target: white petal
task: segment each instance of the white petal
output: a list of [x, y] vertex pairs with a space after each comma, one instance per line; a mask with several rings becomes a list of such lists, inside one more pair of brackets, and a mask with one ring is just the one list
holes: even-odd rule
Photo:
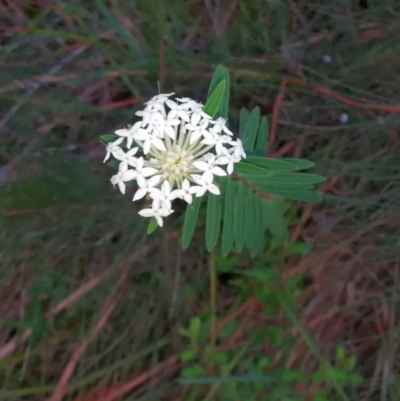
[[129, 134], [129, 130], [125, 129], [119, 129], [114, 132], [114, 133], [119, 136], [125, 137]]
[[144, 177], [148, 177], [153, 175], [158, 172], [158, 170], [154, 168], [150, 167], [145, 167], [141, 169], [141, 175]]
[[144, 217], [152, 217], [154, 214], [154, 210], [152, 209], [143, 209], [138, 212], [138, 214]]
[[163, 220], [161, 216], [157, 214], [154, 215], [154, 216], [158, 225], [161, 227], [163, 226]]
[[232, 162], [228, 164], [227, 169], [228, 174], [231, 175], [233, 173], [234, 167], [233, 162]]
[[190, 184], [189, 180], [185, 179], [184, 179], [181, 186], [182, 189], [185, 190], [190, 188]]
[[194, 113], [191, 118], [191, 124], [195, 126], [200, 122], [201, 118], [201, 117], [199, 113]]
[[210, 170], [209, 169], [210, 167], [208, 163], [204, 161], [198, 160], [200, 161], [197, 161], [193, 162], [193, 166], [202, 171]]
[[161, 187], [161, 189], [164, 194], [168, 196], [171, 192], [171, 186], [169, 182], [168, 181], [164, 181]]
[[164, 128], [165, 135], [166, 133], [171, 139], [175, 139], [176, 137], [174, 128], [170, 127], [172, 126], [168, 126]]
[[148, 179], [147, 183], [148, 185], [148, 187], [153, 187], [157, 185], [161, 179], [161, 175], [156, 175]]
[[221, 168], [217, 166], [214, 166], [211, 171], [212, 171], [212, 173], [218, 176], [225, 176], [227, 175], [225, 171]]
[[144, 188], [142, 187], [147, 187], [148, 185], [146, 178], [141, 174], [138, 174], [136, 179], [139, 187]]
[[196, 197], [200, 197], [204, 195], [207, 190], [207, 188], [205, 187], [200, 187], [200, 188], [196, 193]]
[[215, 139], [211, 138], [213, 139], [209, 138], [204, 138], [201, 142], [201, 144], [211, 145], [215, 145], [216, 143]]
[[151, 148], [151, 141], [149, 137], [148, 140], [147, 138], [143, 145], [143, 153], [146, 154], [150, 152]]
[[202, 176], [203, 178], [203, 182], [209, 184], [213, 182], [214, 176], [211, 170], [207, 170], [209, 171], [205, 171]]
[[220, 195], [220, 191], [218, 187], [214, 184], [210, 184], [208, 188], [208, 190], [212, 193], [216, 195]]
[[122, 180], [125, 181], [130, 181], [136, 179], [137, 175], [137, 172], [134, 170], [128, 170], [124, 172], [123, 172], [122, 176]]
[[183, 197], [184, 200], [189, 204], [191, 204], [193, 199], [192, 195], [190, 194], [185, 194]]
[[197, 174], [193, 174], [192, 177], [195, 183], [199, 184], [201, 187], [203, 184], [203, 180], [202, 176]]
[[166, 151], [166, 148], [164, 142], [159, 138], [153, 138], [152, 142], [153, 146], [160, 150], [165, 151]]
[[122, 194], [125, 194], [126, 186], [124, 182], [122, 181], [118, 181], [118, 183], [117, 184]]
[[147, 189], [145, 188], [139, 188], [136, 192], [133, 198], [133, 201], [136, 201], [143, 198], [147, 193]]
[[160, 189], [154, 188], [153, 188], [151, 192], [149, 192], [150, 197], [155, 201], [157, 201], [161, 199], [163, 199], [163, 194]]
[[198, 130], [194, 131], [190, 134], [190, 139], [189, 144], [191, 145], [199, 140], [202, 136], [201, 132]]
[[145, 141], [149, 136], [149, 132], [144, 129], [138, 129], [135, 133], [134, 131], [133, 138], [136, 140]]
[[171, 192], [169, 196], [169, 199], [173, 200], [177, 198], [181, 198], [181, 192], [183, 191], [179, 190], [175, 190]]

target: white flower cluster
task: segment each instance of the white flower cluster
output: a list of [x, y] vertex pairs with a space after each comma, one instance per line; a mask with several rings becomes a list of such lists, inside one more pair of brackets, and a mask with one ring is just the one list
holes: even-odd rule
[[[213, 119], [203, 111], [203, 105], [189, 98], [179, 98], [174, 101], [170, 99], [171, 94], [159, 94], [147, 102], [144, 110], [136, 113], [142, 119], [129, 128], [115, 131], [118, 139], [107, 144], [105, 162], [111, 156], [120, 161], [118, 173], [111, 178], [112, 185], [117, 185], [124, 195], [127, 181], [136, 180], [139, 187], [134, 196], [133, 202], [146, 196], [152, 200], [151, 205], [138, 213], [145, 217], [154, 217], [159, 225], [163, 225], [163, 218], [173, 213], [171, 202], [178, 197], [191, 204], [193, 195], [200, 197], [208, 191], [216, 195], [220, 195], [220, 190], [213, 182], [215, 176], [225, 176], [233, 172], [234, 164], [246, 157], [240, 139], [234, 140], [224, 118]], [[123, 144], [127, 150], [123, 150]], [[220, 166], [226, 166], [225, 170]]]

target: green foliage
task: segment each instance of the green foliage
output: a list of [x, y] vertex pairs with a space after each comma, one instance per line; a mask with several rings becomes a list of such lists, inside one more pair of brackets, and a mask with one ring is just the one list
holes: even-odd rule
[[[298, 302], [298, 294], [301, 294], [303, 289], [301, 277], [293, 277], [286, 281], [282, 281], [279, 274], [274, 268], [263, 265], [255, 265], [248, 270], [233, 269], [237, 261], [233, 258], [219, 258], [217, 270], [230, 271], [239, 277], [233, 281], [239, 291], [238, 298], [247, 299], [249, 293], [254, 294], [264, 307], [267, 319], [265, 323], [260, 322], [249, 330], [243, 340], [252, 345], [251, 349], [246, 346], [227, 348], [225, 342], [230, 340], [240, 325], [236, 319], [231, 320], [218, 334], [219, 342], [225, 346], [215, 350], [209, 344], [208, 332], [211, 322], [209, 314], [191, 317], [188, 327], [180, 331], [189, 341], [189, 346], [181, 352], [180, 359], [185, 364], [180, 380], [187, 385], [193, 385], [191, 394], [195, 395], [199, 386], [203, 386], [207, 399], [218, 390], [219, 399], [250, 399], [257, 400], [266, 399], [275, 401], [288, 400], [305, 401], [295, 392], [296, 386], [300, 383], [313, 390], [313, 401], [320, 400], [332, 401], [340, 398], [331, 398], [331, 384], [336, 383], [345, 386], [360, 382], [361, 376], [355, 371], [355, 356], [347, 356], [345, 348], [339, 344], [336, 348], [336, 356], [334, 364], [328, 368], [324, 362], [311, 375], [301, 367], [288, 369], [283, 367], [290, 356], [297, 340], [292, 330], [287, 330], [280, 319], [275, 320], [281, 313], [283, 305], [290, 305], [294, 309]], [[260, 350], [266, 343], [280, 352], [282, 359], [280, 364], [276, 365], [266, 352]], [[294, 243], [291, 248], [306, 251], [302, 243]], [[270, 244], [270, 248], [279, 258], [277, 249]]]
[[[222, 232], [222, 240], [221, 247], [223, 255], [227, 256], [233, 247], [239, 252], [245, 248], [255, 255], [261, 250], [267, 228], [276, 238], [281, 245], [288, 239], [288, 231], [280, 200], [284, 198], [310, 202], [317, 202], [322, 200], [322, 194], [314, 190], [314, 186], [324, 181], [324, 177], [314, 174], [298, 172], [314, 166], [310, 161], [298, 159], [276, 159], [264, 157], [269, 135], [267, 121], [265, 117], [260, 118], [260, 111], [258, 107], [249, 112], [243, 108], [240, 113], [239, 133], [244, 149], [248, 155], [246, 159], [236, 164], [234, 170], [233, 181], [229, 178], [218, 180], [222, 195], [218, 197], [209, 195], [206, 211], [206, 229], [205, 238], [207, 250], [211, 252], [218, 244], [219, 233]], [[204, 110], [212, 116], [220, 116], [227, 118], [229, 95], [229, 74], [226, 68], [218, 66], [213, 76], [209, 89], [209, 97]], [[194, 204], [188, 206], [186, 210], [182, 240], [183, 250], [188, 248], [192, 238], [198, 214], [200, 201], [196, 200]]]

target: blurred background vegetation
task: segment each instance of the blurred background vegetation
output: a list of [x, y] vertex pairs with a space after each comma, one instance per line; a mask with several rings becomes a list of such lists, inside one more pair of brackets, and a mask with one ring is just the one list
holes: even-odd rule
[[[385, 0], [95, 0], [3, 0], [0, 5], [0, 400], [166, 400], [170, 401], [203, 400], [257, 401], [400, 400], [400, 335], [400, 241], [399, 88], [400, 2]], [[328, 178], [321, 188], [326, 198], [322, 204], [285, 203], [290, 241], [282, 248], [270, 237], [262, 253], [253, 258], [246, 253], [218, 256], [217, 343], [211, 345], [208, 334], [211, 325], [207, 258], [201, 224], [189, 249], [182, 253], [179, 240], [182, 215], [149, 237], [130, 196], [122, 196], [108, 183], [113, 170], [102, 164], [105, 150], [98, 137], [132, 122], [140, 105], [158, 92], [157, 80], [163, 91], [205, 100], [211, 74], [220, 62], [229, 68], [231, 75], [230, 127], [236, 130], [240, 108], [258, 106], [270, 123], [270, 157], [304, 157], [317, 163], [314, 171]]]

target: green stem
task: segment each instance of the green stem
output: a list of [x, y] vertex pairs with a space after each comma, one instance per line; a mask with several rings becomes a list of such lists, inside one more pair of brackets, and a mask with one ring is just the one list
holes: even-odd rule
[[210, 322], [210, 344], [211, 352], [213, 352], [216, 346], [217, 331], [216, 310], [217, 285], [217, 280], [215, 264], [215, 253], [213, 250], [210, 254], [209, 263], [210, 285], [210, 315], [211, 313]]

